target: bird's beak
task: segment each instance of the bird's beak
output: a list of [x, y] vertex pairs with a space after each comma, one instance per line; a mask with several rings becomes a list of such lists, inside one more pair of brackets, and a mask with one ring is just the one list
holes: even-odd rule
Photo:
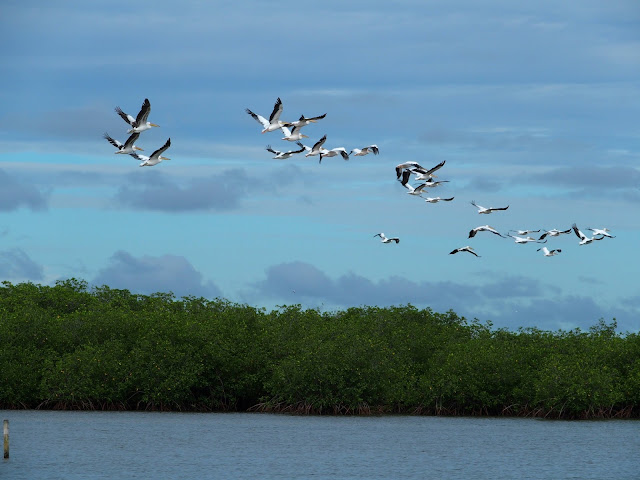
[[310, 138], [306, 135], [304, 134], [301, 134], [301, 137], [308, 138]]
[[136, 146], [132, 147], [136, 150], [145, 151], [141, 148]]
[[152, 123], [149, 124], [153, 127], [159, 127], [159, 125]]
[[160, 157], [161, 159], [166, 161], [167, 160], [172, 160], [170, 158], [162, 157]]
[[318, 123], [316, 122], [318, 121], [311, 119], [309, 121], [314, 123]]

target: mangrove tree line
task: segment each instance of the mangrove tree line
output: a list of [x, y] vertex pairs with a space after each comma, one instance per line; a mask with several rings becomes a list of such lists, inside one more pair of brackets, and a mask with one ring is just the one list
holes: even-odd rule
[[548, 331], [531, 328], [510, 331], [457, 316], [453, 311], [438, 313], [409, 305], [383, 308], [362, 306], [328, 313], [293, 305], [269, 311], [220, 299], [212, 300], [161, 293], [141, 295], [105, 286], [89, 289], [84, 281], [69, 279], [50, 286], [3, 282], [0, 288], [0, 408], [109, 409], [153, 409], [199, 411], [261, 411], [311, 413], [397, 413], [456, 415], [526, 415], [559, 418], [638, 417], [640, 412], [640, 337], [635, 333], [618, 333], [615, 322], [599, 321], [588, 330]]

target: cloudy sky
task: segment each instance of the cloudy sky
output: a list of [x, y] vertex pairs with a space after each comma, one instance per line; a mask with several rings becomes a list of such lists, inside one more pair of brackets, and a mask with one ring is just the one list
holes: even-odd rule
[[[291, 304], [328, 311], [363, 305], [411, 305], [456, 313], [501, 327], [584, 328], [616, 317], [620, 331], [640, 331], [640, 121], [640, 8], [636, 0], [506, 1], [337, 1], [281, 3], [252, 1], [57, 2], [5, 0], [0, 8], [0, 216], [0, 278], [15, 283], [26, 281], [45, 284], [72, 277], [144, 294], [159, 292], [227, 299], [269, 309]], [[326, 134], [328, 148], [379, 145], [380, 154], [348, 159], [297, 156], [277, 161], [264, 148], [292, 149], [279, 132], [264, 133], [245, 108], [268, 117], [278, 96], [283, 100], [283, 120], [328, 113], [324, 120], [304, 128], [309, 146]], [[113, 110], [117, 105], [135, 117], [145, 97], [152, 103], [150, 120], [161, 126], [143, 133], [137, 143], [149, 154], [171, 137], [168, 162], [142, 169], [133, 157], [116, 155], [102, 133], [125, 141], [127, 126]], [[487, 223], [505, 234], [511, 229], [568, 229], [575, 222], [582, 229], [608, 227], [616, 237], [580, 247], [574, 234], [551, 238], [545, 246], [563, 250], [559, 256], [543, 257], [537, 244], [520, 245], [486, 232], [468, 239], [469, 229]], [[394, 166], [412, 160], [428, 168], [446, 160], [437, 178], [448, 181], [428, 194], [455, 198], [453, 202], [430, 204], [410, 195], [396, 180]], [[509, 210], [480, 216], [470, 201], [486, 206], [509, 206]], [[374, 233], [400, 237], [400, 244], [382, 244]], [[471, 244], [480, 257], [449, 251]]]

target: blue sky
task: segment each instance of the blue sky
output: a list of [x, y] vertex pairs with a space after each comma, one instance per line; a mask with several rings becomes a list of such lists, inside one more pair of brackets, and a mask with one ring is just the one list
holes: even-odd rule
[[[414, 305], [494, 322], [496, 327], [584, 328], [616, 317], [620, 331], [640, 331], [639, 235], [640, 228], [640, 7], [635, 0], [513, 2], [509, 1], [299, 2], [78, 2], [8, 1], [0, 7], [0, 55], [4, 66], [0, 81], [0, 278], [15, 283], [25, 281], [46, 284], [71, 277], [146, 294], [161, 292], [226, 299], [269, 309], [290, 304], [331, 311], [360, 305]], [[279, 131], [264, 134], [245, 108], [268, 117], [278, 96], [283, 100], [285, 120], [328, 113], [324, 120], [304, 128], [309, 146], [326, 134], [328, 148], [379, 145], [380, 155], [341, 159], [298, 156], [274, 161], [264, 147], [289, 150]], [[139, 137], [147, 155], [171, 137], [170, 161], [142, 169], [132, 157], [115, 155], [103, 132], [124, 142], [127, 126], [113, 110], [116, 105], [135, 116], [145, 97], [152, 103], [150, 120], [161, 125]], [[562, 249], [562, 254], [545, 259], [535, 244], [521, 245], [488, 233], [466, 238], [470, 229], [487, 223], [499, 230], [569, 228], [575, 221], [580, 228], [608, 227], [616, 237], [580, 247], [575, 234], [550, 239], [546, 246]], [[394, 166], [412, 160], [428, 168], [447, 160], [437, 177], [448, 182], [429, 193], [456, 199], [433, 205], [409, 195], [395, 178]], [[510, 206], [508, 211], [479, 216], [471, 201], [487, 206]], [[471, 245], [482, 257], [448, 252], [464, 245]], [[375, 233], [401, 237], [400, 244], [381, 244]]]

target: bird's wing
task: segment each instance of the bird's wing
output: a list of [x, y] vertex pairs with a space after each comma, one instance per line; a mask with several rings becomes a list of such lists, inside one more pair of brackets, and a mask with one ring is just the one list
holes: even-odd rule
[[134, 142], [136, 142], [140, 135], [139, 131], [134, 133], [133, 132], [125, 142], [124, 146], [126, 147], [124, 148], [129, 148], [133, 146]]
[[116, 113], [126, 122], [130, 125], [133, 126], [135, 122], [135, 120], [131, 115], [127, 114], [124, 112], [122, 110], [118, 105], [115, 109]]
[[367, 148], [369, 148], [373, 151], [374, 155], [378, 155], [379, 151], [379, 147], [378, 149], [377, 145], [372, 145]]
[[572, 226], [572, 228], [574, 232], [581, 240], [586, 238], [586, 236], [580, 231], [575, 223]]
[[297, 144], [300, 148], [300, 150], [295, 150], [288, 152], [293, 154], [300, 153], [304, 152], [308, 147], [306, 147], [302, 144], [299, 142], [297, 142]]
[[496, 207], [489, 208], [490, 211], [507, 210], [510, 207], [508, 206], [506, 207], [494, 208]]
[[123, 145], [118, 141], [116, 140], [111, 137], [106, 133], [103, 135], [103, 139], [104, 138], [115, 147], [118, 148], [119, 148]]
[[136, 118], [135, 123], [136, 127], [146, 123], [150, 112], [150, 103], [148, 99], [145, 99], [139, 112]]
[[276, 155], [280, 154], [282, 152], [277, 151], [272, 149], [270, 145], [269, 144], [266, 148], [266, 150]]
[[442, 198], [439, 200], [446, 201], [451, 201], [456, 197], [453, 197], [449, 198]]
[[155, 151], [151, 154], [150, 158], [157, 158], [166, 150], [170, 147], [171, 143], [170, 138], [169, 138], [164, 145]]
[[[285, 136], [285, 137], [289, 137], [293, 134], [292, 133], [286, 126], [282, 126], [280, 127], [282, 131]], [[295, 131], [295, 126], [294, 129]]]
[[302, 116], [300, 120], [319, 120], [325, 118], [326, 114], [326, 113], [324, 114], [319, 116], [313, 117], [306, 117]]
[[431, 174], [441, 168], [446, 162], [447, 161], [442, 161], [441, 163], [435, 166], [428, 170], [427, 169], [427, 174]]
[[401, 175], [401, 181], [402, 185], [406, 187], [410, 177], [411, 173], [409, 170], [404, 170]]
[[265, 128], [269, 126], [269, 122], [263, 117], [260, 115], [256, 114], [249, 109], [247, 107], [246, 112], [250, 115]]
[[278, 98], [275, 104], [274, 103], [274, 108], [271, 114], [269, 119], [269, 123], [273, 123], [278, 121], [281, 114], [283, 110], [283, 105], [281, 100], [278, 96]]
[[314, 144], [313, 149], [314, 150], [318, 149], [323, 145], [326, 140], [326, 133], [319, 141]]

